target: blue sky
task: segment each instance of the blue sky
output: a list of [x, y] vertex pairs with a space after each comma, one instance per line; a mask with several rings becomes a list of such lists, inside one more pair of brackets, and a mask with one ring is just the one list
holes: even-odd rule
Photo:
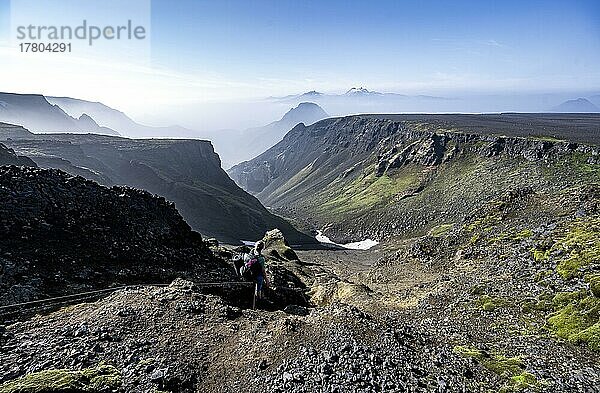
[[[600, 86], [600, 1], [307, 1], [169, 1], [157, 0], [152, 2], [153, 61], [166, 67], [183, 72], [219, 73], [233, 79], [254, 82], [264, 79], [267, 83], [313, 81], [316, 89], [344, 89], [350, 84], [390, 90], [435, 90], [440, 89], [475, 90], [551, 90]], [[304, 83], [291, 83], [291, 87]]]
[[[189, 119], [190, 125], [198, 118], [213, 118], [220, 127], [223, 118], [230, 118], [231, 106], [217, 106], [221, 103], [249, 103], [265, 97], [285, 95], [314, 90], [330, 93], [341, 93], [356, 85], [379, 91], [412, 94], [430, 94], [453, 97], [469, 94], [505, 94], [559, 93], [573, 98], [600, 92], [600, 1], [567, 0], [559, 1], [423, 0], [419, 1], [253, 0], [234, 1], [220, 0], [38, 0], [0, 0], [0, 90], [75, 97], [107, 103], [141, 119], [164, 123], [175, 117]], [[62, 22], [78, 23], [84, 18], [95, 24], [120, 24], [128, 19], [150, 20], [149, 39], [133, 51], [126, 47], [117, 52], [108, 41], [66, 54], [24, 54], [19, 52], [18, 43], [7, 39], [15, 20], [51, 24]], [[277, 118], [273, 113], [267, 113], [257, 123]], [[258, 112], [253, 108], [245, 110], [251, 118]]]
[[0, 41], [4, 40], [8, 38], [10, 22], [9, 4], [9, 0], [0, 0]]

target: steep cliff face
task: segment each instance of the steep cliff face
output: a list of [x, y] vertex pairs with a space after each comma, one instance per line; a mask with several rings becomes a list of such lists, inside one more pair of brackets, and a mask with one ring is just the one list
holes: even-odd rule
[[255, 159], [232, 168], [229, 173], [242, 187], [256, 195], [264, 204], [320, 229], [340, 241], [355, 240], [366, 237], [383, 238], [397, 234], [420, 233], [438, 224], [459, 219], [482, 203], [508, 188], [528, 186], [555, 192], [573, 181], [592, 182], [600, 180], [600, 150], [596, 130], [600, 129], [600, 116], [588, 116], [584, 119], [526, 115], [464, 116], [391, 115], [386, 116], [358, 116], [324, 120], [308, 127], [299, 125], [289, 132], [282, 142]]
[[143, 189], [162, 196], [176, 203], [177, 208], [192, 228], [207, 236], [216, 237], [223, 241], [255, 240], [261, 238], [268, 229], [280, 228], [293, 243], [312, 242], [311, 238], [297, 231], [286, 221], [268, 212], [258, 200], [238, 187], [221, 168], [220, 161], [210, 142], [197, 140], [140, 140], [94, 135], [57, 134], [11, 138], [4, 142], [21, 154], [29, 156], [41, 166], [61, 169], [75, 175], [80, 175], [105, 185], [126, 185]]
[[[600, 150], [597, 146], [589, 145], [583, 145], [566, 141], [533, 139], [513, 137], [487, 136], [469, 134], [451, 133], [419, 132], [417, 133], [407, 133], [408, 138], [395, 141], [392, 148], [378, 156], [377, 175], [381, 176], [391, 170], [403, 167], [412, 163], [424, 166], [436, 166], [451, 159], [460, 154], [472, 153], [480, 157], [488, 157], [503, 156], [517, 159], [521, 158], [530, 161], [554, 161], [574, 153], [580, 153], [588, 156], [588, 162], [592, 164], [600, 163]], [[386, 140], [381, 143], [386, 144], [392, 140]]]

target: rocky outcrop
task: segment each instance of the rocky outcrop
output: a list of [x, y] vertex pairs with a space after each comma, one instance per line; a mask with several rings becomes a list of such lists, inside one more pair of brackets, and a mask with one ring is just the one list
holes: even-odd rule
[[275, 258], [289, 260], [287, 261], [298, 260], [298, 257], [294, 251], [288, 243], [280, 230], [275, 229], [266, 233], [263, 239], [265, 246], [264, 252], [270, 255]]
[[580, 153], [588, 157], [587, 162], [591, 164], [600, 163], [600, 147], [563, 141], [551, 141], [513, 137], [500, 137], [453, 133], [446, 133], [440, 134], [432, 132], [421, 137], [408, 145], [401, 143], [393, 147], [381, 156], [377, 165], [377, 175], [380, 176], [390, 169], [394, 169], [412, 163], [424, 166], [436, 166], [453, 158], [460, 152], [471, 152], [483, 157], [493, 157], [502, 155], [513, 158], [523, 158], [529, 161], [541, 161], [558, 160], [567, 155], [574, 153]]
[[176, 277], [187, 277], [207, 281], [220, 281], [232, 277], [232, 272], [225, 264], [214, 258], [199, 234], [193, 231], [176, 210], [174, 204], [147, 192], [125, 187], [106, 188], [80, 177], [74, 177], [61, 171], [11, 166], [0, 168], [0, 304], [14, 303], [122, 284], [169, 282]]
[[15, 154], [14, 150], [8, 148], [4, 145], [0, 143], [0, 166], [5, 165], [28, 166], [36, 167], [36, 164], [32, 160], [24, 156], [19, 156]]
[[21, 126], [7, 123], [0, 122], [0, 141], [5, 141], [15, 139], [28, 139], [35, 138], [35, 134], [32, 133], [28, 130]]
[[405, 147], [399, 146], [395, 146], [382, 156], [377, 165], [377, 175], [380, 176], [390, 169], [398, 168], [409, 163], [413, 163], [425, 166], [439, 165], [445, 157], [447, 137], [444, 135], [432, 134], [422, 139], [414, 142]]
[[[225, 304], [218, 297], [202, 294], [190, 281], [178, 280], [168, 287], [159, 288], [151, 286], [119, 292], [94, 304], [85, 304], [61, 310], [44, 318], [45, 322], [37, 327], [33, 321], [14, 325], [29, 330], [28, 334], [36, 342], [34, 354], [15, 350], [20, 340], [20, 333], [12, 330], [0, 338], [0, 342], [15, 349], [8, 351], [3, 344], [1, 352], [4, 360], [0, 366], [0, 392], [40, 391], [49, 392], [103, 392], [116, 391], [131, 392], [140, 391], [149, 392], [159, 390], [181, 392], [194, 392], [193, 387], [201, 383], [210, 364], [206, 345], [213, 345], [214, 334], [199, 334], [202, 329], [220, 330], [229, 327], [242, 312]], [[111, 368], [115, 372], [103, 373], [114, 377], [96, 378], [93, 384], [89, 381], [78, 377], [77, 370], [89, 378], [96, 370]], [[32, 357], [36, 359], [32, 364], [27, 363]]]

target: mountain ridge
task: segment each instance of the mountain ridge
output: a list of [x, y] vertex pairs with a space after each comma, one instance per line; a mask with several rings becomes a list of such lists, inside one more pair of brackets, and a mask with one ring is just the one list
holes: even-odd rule
[[170, 135], [175, 130], [182, 136], [194, 136], [196, 132], [180, 126], [153, 127], [140, 124], [121, 111], [100, 102], [91, 101], [69, 97], [63, 97], [49, 96], [45, 98], [50, 102], [60, 107], [71, 116], [78, 117], [85, 113], [95, 120], [99, 125], [118, 131], [119, 134], [129, 137], [152, 137]]
[[358, 87], [350, 87], [347, 91], [340, 93], [324, 93], [313, 90], [298, 94], [294, 94], [283, 96], [271, 96], [266, 99], [284, 101], [295, 100], [302, 100], [306, 99], [311, 100], [317, 100], [328, 98], [336, 98], [340, 99], [356, 97], [394, 98], [416, 98], [420, 99], [424, 98], [431, 99], [447, 100], [450, 98], [421, 94], [411, 95], [393, 92], [381, 92], [373, 90], [370, 90], [362, 86]]
[[79, 116], [75, 117], [70, 116], [61, 108], [58, 105], [52, 104], [42, 94], [30, 94], [4, 93], [0, 92], [0, 121], [14, 124], [18, 124], [39, 133], [58, 132], [95, 133], [113, 135], [119, 135], [116, 131], [106, 127], [100, 127], [95, 122], [91, 123], [85, 118], [80, 121]]
[[[594, 131], [600, 124], [600, 116], [581, 117], [581, 132], [573, 135], [567, 130], [556, 132], [566, 125], [577, 130], [577, 116], [551, 115], [437, 115], [363, 115], [327, 119], [310, 126], [298, 125], [278, 144], [254, 159], [234, 167], [228, 173], [240, 185], [276, 211], [295, 220], [304, 220], [308, 227], [321, 230], [339, 244], [371, 238], [380, 240], [409, 230], [420, 234], [443, 219], [460, 219], [485, 198], [490, 198], [510, 181], [525, 186], [556, 187], [565, 183], [565, 179], [543, 176], [542, 169], [546, 161], [570, 176], [594, 177], [593, 169], [599, 164], [600, 138]], [[451, 184], [451, 175], [457, 185], [471, 184], [462, 197], [444, 190]], [[503, 165], [505, 171], [523, 172], [521, 176], [500, 177]], [[481, 182], [499, 178], [486, 188]], [[515, 131], [506, 136], [506, 126]], [[547, 122], [555, 122], [554, 131]], [[478, 178], [473, 174], [478, 171], [482, 172]]]

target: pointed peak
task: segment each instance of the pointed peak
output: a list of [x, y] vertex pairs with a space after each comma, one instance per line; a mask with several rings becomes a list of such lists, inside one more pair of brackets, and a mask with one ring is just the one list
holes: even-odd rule
[[98, 125], [97, 123], [92, 117], [85, 113], [83, 113], [79, 116], [78, 120], [81, 122], [83, 122], [86, 124], [93, 125], [97, 127], [98, 127]]
[[347, 91], [344, 95], [350, 96], [363, 95], [380, 95], [381, 93], [373, 91], [371, 91], [363, 87], [353, 87]]
[[369, 90], [363, 87], [352, 87], [345, 93], [347, 94], [364, 93], [369, 93]]

